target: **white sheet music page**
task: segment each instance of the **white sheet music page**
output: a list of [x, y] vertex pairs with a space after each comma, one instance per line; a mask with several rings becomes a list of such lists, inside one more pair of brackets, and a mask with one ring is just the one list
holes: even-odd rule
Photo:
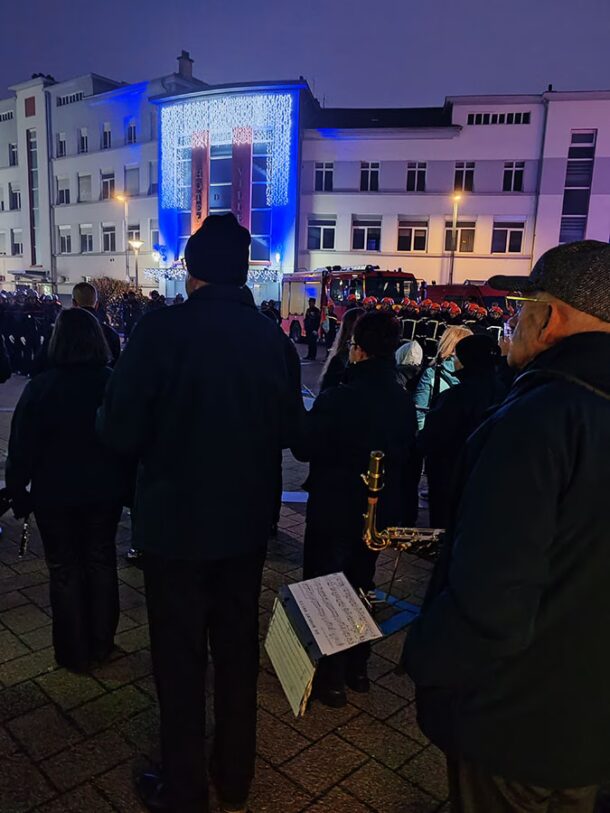
[[381, 631], [343, 573], [341, 572], [289, 585], [288, 587], [304, 617], [315, 640], [323, 655], [330, 655], [343, 651], [361, 643], [383, 637]]
[[311, 690], [315, 667], [302, 643], [294, 630], [281, 602], [276, 598], [265, 644], [265, 648], [296, 718], [304, 713]]

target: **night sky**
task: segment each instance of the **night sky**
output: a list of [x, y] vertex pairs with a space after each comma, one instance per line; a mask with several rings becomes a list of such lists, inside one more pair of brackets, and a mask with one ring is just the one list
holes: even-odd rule
[[83, 0], [1, 0], [3, 37], [0, 52], [0, 98], [10, 84], [28, 79], [33, 72], [50, 73], [60, 80], [91, 72], [131, 82], [175, 71], [175, 57], [183, 47], [195, 58], [195, 75], [211, 83], [306, 77], [318, 98], [329, 106], [402, 106], [441, 105], [446, 94], [540, 92], [553, 82], [555, 89], [610, 89], [610, 0], [316, 0]]

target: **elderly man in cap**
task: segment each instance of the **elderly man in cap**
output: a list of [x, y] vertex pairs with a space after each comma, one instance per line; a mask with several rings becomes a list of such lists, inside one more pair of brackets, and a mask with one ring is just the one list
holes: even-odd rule
[[610, 476], [610, 247], [602, 242], [586, 241], [556, 247], [539, 259], [529, 278], [493, 277], [491, 286], [514, 293], [518, 311], [508, 359], [518, 375], [505, 401], [467, 442], [460, 491], [450, 525], [448, 545], [435, 574], [421, 614], [407, 638], [402, 662], [418, 687], [418, 719], [423, 730], [448, 756], [452, 811], [459, 813], [591, 813], [599, 784], [610, 777], [610, 651], [607, 644], [610, 621], [610, 534], [607, 499]]
[[256, 724], [256, 692], [259, 661], [258, 603], [266, 544], [273, 517], [281, 448], [288, 444], [291, 416], [295, 416], [301, 388], [291, 383], [285, 337], [275, 324], [259, 314], [246, 284], [251, 236], [231, 214], [209, 216], [185, 246], [188, 300], [184, 304], [150, 313], [138, 323], [112, 377], [98, 420], [100, 435], [112, 448], [139, 459], [134, 516], [143, 557], [153, 665], [161, 716], [162, 773], [144, 775], [137, 781], [141, 798], [149, 810], [177, 813], [200, 813], [209, 809], [205, 756], [205, 672], [209, 644], [214, 667], [215, 730], [210, 772], [224, 811], [244, 811], [254, 771]]

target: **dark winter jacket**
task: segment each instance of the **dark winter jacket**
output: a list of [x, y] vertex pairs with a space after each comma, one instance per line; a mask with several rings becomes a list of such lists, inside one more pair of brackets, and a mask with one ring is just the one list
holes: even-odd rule
[[461, 481], [464, 487], [453, 522], [450, 552], [435, 574], [422, 614], [409, 631], [403, 661], [418, 687], [418, 709], [421, 728], [441, 748], [478, 764], [490, 773], [535, 785], [557, 788], [597, 784], [610, 776], [610, 657], [607, 638], [610, 625], [610, 531], [607, 502], [610, 473], [610, 334], [590, 333], [569, 337], [541, 355], [517, 378], [506, 400], [468, 441]]
[[133, 485], [129, 479], [134, 468], [101, 444], [95, 433], [96, 412], [102, 401], [111, 372], [108, 368], [93, 365], [74, 365], [52, 368], [42, 373], [28, 383], [17, 405], [12, 421], [5, 481], [9, 491], [19, 499], [30, 482], [33, 508], [77, 507], [106, 503], [127, 503]]
[[211, 284], [196, 291], [185, 303], [157, 311], [142, 317], [116, 367], [98, 421], [100, 436], [113, 449], [139, 458], [134, 514], [138, 530], [138, 542], [144, 550], [172, 558], [194, 560], [228, 558], [254, 551], [265, 543], [273, 519], [279, 473], [278, 459], [283, 445], [287, 445], [296, 407], [301, 404], [299, 388], [290, 386], [286, 355], [288, 341], [279, 328], [257, 311], [249, 289]]
[[362, 536], [362, 516], [366, 509], [366, 490], [360, 476], [367, 471], [371, 451], [380, 450], [385, 453], [386, 485], [380, 499], [380, 523], [414, 522], [417, 510], [416, 487], [409, 470], [416, 434], [416, 417], [412, 399], [397, 382], [394, 362], [373, 359], [349, 366], [342, 384], [324, 392], [317, 398], [311, 411], [303, 417], [301, 442], [292, 450], [300, 460], [311, 461], [308, 483], [309, 497], [307, 512], [307, 526], [321, 529], [328, 539], [337, 540], [337, 544], [351, 544]]
[[349, 361], [349, 349], [347, 348], [343, 351], [339, 352], [332, 357], [322, 377], [320, 384], [320, 393], [328, 389], [339, 385], [342, 381], [346, 371]]
[[315, 306], [307, 308], [304, 319], [304, 328], [307, 333], [318, 331], [321, 323], [321, 310]]
[[468, 438], [480, 425], [490, 409], [503, 401], [508, 389], [497, 374], [495, 366], [490, 365], [489, 369], [461, 370], [455, 374], [461, 383], [442, 392], [426, 417], [425, 425], [418, 438], [418, 447], [425, 458], [429, 490], [430, 520], [432, 527], [447, 528], [456, 484], [457, 467]]

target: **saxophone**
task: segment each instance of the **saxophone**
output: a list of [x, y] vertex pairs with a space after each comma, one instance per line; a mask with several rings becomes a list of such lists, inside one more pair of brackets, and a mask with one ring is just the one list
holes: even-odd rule
[[376, 526], [377, 508], [380, 493], [384, 486], [383, 478], [384, 472], [383, 462], [384, 453], [380, 451], [373, 451], [370, 456], [368, 473], [361, 475], [368, 490], [367, 511], [364, 517], [363, 541], [371, 551], [379, 552], [392, 548], [400, 552], [408, 552], [420, 558], [430, 561], [435, 561], [438, 557], [444, 533], [442, 529], [392, 527], [379, 531]]

